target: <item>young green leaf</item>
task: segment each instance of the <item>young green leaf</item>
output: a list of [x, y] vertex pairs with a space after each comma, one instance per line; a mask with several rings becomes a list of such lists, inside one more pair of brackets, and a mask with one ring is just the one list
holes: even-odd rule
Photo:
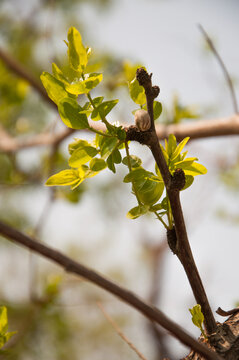
[[[168, 138], [167, 151], [168, 156], [171, 157], [177, 146], [177, 144], [176, 137], [172, 134], [170, 134]], [[166, 144], [166, 141], [165, 142]]]
[[[141, 166], [142, 164], [142, 160], [136, 156], [134, 155], [130, 155], [129, 157], [131, 166], [132, 168], [136, 168]], [[123, 158], [122, 163], [127, 166], [128, 166], [128, 158], [127, 156]]]
[[61, 171], [58, 173], [53, 175], [46, 181], [46, 185], [49, 186], [61, 186], [72, 185], [79, 181], [80, 180], [78, 171], [73, 169], [67, 169], [62, 171]]
[[64, 83], [56, 78], [54, 76], [47, 72], [43, 72], [40, 77], [41, 80], [43, 85], [45, 88], [49, 97], [57, 106], [60, 100], [69, 96], [68, 92], [65, 89]]
[[[154, 120], [157, 120], [161, 114], [162, 112], [162, 104], [160, 102], [156, 101], [154, 101], [153, 106]], [[143, 109], [147, 110], [147, 105], [145, 105], [144, 104]]]
[[96, 155], [97, 155], [98, 151], [95, 147], [91, 146], [86, 146], [84, 147], [80, 147], [75, 150], [72, 154], [68, 161], [70, 166], [76, 168], [77, 168], [81, 165], [83, 165], [87, 163], [89, 161]]
[[135, 219], [142, 215], [146, 214], [149, 208], [148, 206], [144, 205], [140, 205], [135, 207], [130, 210], [129, 211], [127, 214], [127, 218], [131, 219]]
[[178, 155], [180, 154], [184, 147], [186, 145], [190, 138], [188, 137], [187, 137], [183, 139], [178, 145], [172, 154], [173, 155], [171, 157], [172, 161], [177, 158]]
[[89, 165], [90, 169], [94, 171], [98, 172], [106, 168], [107, 164], [106, 163], [103, 159], [98, 158], [94, 158], [90, 161]]
[[113, 162], [116, 164], [120, 164], [122, 160], [121, 154], [119, 150], [118, 149], [114, 149], [116, 150], [113, 150], [112, 155]]
[[101, 74], [90, 74], [88, 78], [84, 80], [76, 82], [76, 83], [66, 85], [65, 87], [67, 91], [71, 94], [78, 95], [82, 94], [86, 94], [88, 93], [102, 81], [103, 77], [103, 75]]
[[138, 81], [135, 77], [135, 79], [131, 81], [129, 85], [129, 89], [130, 95], [133, 101], [137, 104], [142, 106], [143, 105], [146, 103], [146, 98], [144, 88], [138, 84], [140, 83]]
[[146, 174], [146, 170], [145, 170], [142, 168], [138, 168], [134, 169], [129, 173], [125, 176], [123, 180], [125, 183], [134, 182], [145, 180]]
[[105, 118], [108, 113], [115, 107], [118, 102], [117, 98], [116, 100], [107, 101], [103, 102], [97, 107], [93, 110], [91, 117], [92, 120], [97, 121]]
[[8, 322], [7, 309], [5, 306], [1, 306], [0, 309], [0, 350], [5, 344], [16, 332], [7, 332], [8, 328]]
[[104, 158], [104, 159], [110, 155], [115, 148], [117, 144], [118, 140], [117, 138], [113, 137], [104, 137], [101, 142], [100, 149], [100, 153], [102, 158]]
[[201, 164], [194, 162], [194, 163], [188, 166], [187, 167], [184, 171], [185, 175], [190, 175], [194, 176], [198, 175], [202, 175], [207, 173], [207, 169]]
[[58, 80], [62, 82], [63, 84], [68, 85], [69, 83], [68, 81], [59, 67], [54, 63], [52, 63], [52, 72], [54, 77]]
[[192, 321], [194, 325], [198, 327], [201, 331], [204, 337], [206, 338], [205, 331], [204, 333], [203, 326], [204, 316], [201, 310], [201, 306], [198, 304], [191, 309], [189, 309], [190, 312], [192, 316]]
[[71, 27], [68, 32], [68, 52], [69, 62], [72, 68], [76, 71], [83, 71], [86, 66], [88, 62], [88, 58], [86, 49], [85, 48], [82, 43], [82, 39], [80, 34], [76, 28], [72, 27]]
[[88, 146], [92, 146], [91, 145], [88, 141], [81, 139], [74, 139], [74, 141], [68, 145], [68, 149], [70, 156], [76, 149], [81, 148]]
[[107, 159], [106, 162], [109, 169], [110, 170], [114, 173], [116, 173], [115, 163], [114, 163], [112, 154], [110, 154]]
[[89, 128], [89, 125], [86, 114], [82, 114], [81, 111], [82, 109], [75, 99], [68, 98], [64, 98], [59, 102], [58, 106], [58, 110], [62, 120], [64, 124], [70, 128], [77, 129], [84, 129]]

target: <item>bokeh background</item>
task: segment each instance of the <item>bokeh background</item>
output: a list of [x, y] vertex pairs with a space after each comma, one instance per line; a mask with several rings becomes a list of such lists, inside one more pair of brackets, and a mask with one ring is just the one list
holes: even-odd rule
[[[119, 103], [112, 113], [110, 120], [133, 124], [132, 110], [136, 107], [128, 95], [125, 68], [142, 63], [153, 75], [153, 83], [159, 85], [161, 90], [159, 98], [163, 105], [163, 113], [158, 121], [169, 123], [226, 117], [234, 113], [228, 86], [217, 60], [208, 47], [198, 27], [200, 23], [212, 38], [230, 73], [239, 99], [239, 50], [237, 44], [239, 29], [239, 4], [237, 0], [192, 1], [188, 0], [113, 0], [77, 1], [55, 0], [47, 1], [1, 0], [0, 5], [0, 44], [2, 51], [24, 67], [29, 74], [38, 80], [42, 71], [51, 71], [51, 62], [61, 66], [66, 62], [66, 47], [63, 41], [70, 26], [74, 26], [81, 32], [84, 44], [93, 48], [93, 60], [100, 63], [105, 80], [96, 92], [110, 99], [119, 98]], [[67, 167], [67, 146], [74, 136], [69, 136], [55, 151], [49, 146], [39, 146], [12, 152], [0, 151], [0, 219], [58, 249], [134, 291], [148, 301], [153, 302], [171, 318], [195, 336], [199, 336], [199, 331], [192, 323], [188, 308], [196, 305], [186, 277], [176, 257], [166, 248], [164, 228], [154, 218], [145, 216], [135, 220], [126, 219], [126, 212], [136, 204], [129, 187], [121, 181], [128, 170], [122, 165], [118, 166], [116, 176], [108, 170], [83, 184], [73, 192], [66, 188], [52, 190], [43, 186], [49, 174]], [[22, 360], [49, 359], [53, 360], [118, 359], [134, 359], [138, 357], [117, 334], [98, 307], [99, 302], [137, 348], [149, 359], [161, 359], [166, 356], [177, 360], [189, 351], [161, 330], [157, 329], [138, 313], [110, 295], [83, 280], [65, 273], [58, 267], [1, 238], [0, 302], [8, 307], [10, 329], [18, 331], [0, 358]], [[238, 286], [238, 252], [239, 208], [238, 204], [239, 146], [238, 137], [230, 137], [193, 140], [187, 147], [190, 156], [196, 156], [208, 169], [208, 174], [197, 178], [192, 187], [181, 195], [191, 244], [213, 311], [219, 306], [226, 309], [232, 308], [239, 301]], [[22, 78], [18, 76], [0, 58], [0, 143], [6, 135], [23, 140], [44, 132], [55, 134], [64, 128], [56, 111]], [[131, 144], [131, 153], [142, 156], [145, 166], [154, 167], [149, 151], [136, 144]], [[89, 138], [89, 134], [82, 132], [74, 135]], [[223, 321], [217, 314], [217, 320]]]

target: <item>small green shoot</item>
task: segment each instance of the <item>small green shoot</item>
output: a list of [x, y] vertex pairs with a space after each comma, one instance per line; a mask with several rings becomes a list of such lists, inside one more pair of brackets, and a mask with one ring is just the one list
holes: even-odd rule
[[193, 324], [199, 328], [200, 329], [203, 336], [207, 341], [207, 337], [203, 328], [204, 316], [201, 310], [201, 306], [198, 304], [191, 309], [189, 309], [190, 312], [192, 316], [192, 320]]

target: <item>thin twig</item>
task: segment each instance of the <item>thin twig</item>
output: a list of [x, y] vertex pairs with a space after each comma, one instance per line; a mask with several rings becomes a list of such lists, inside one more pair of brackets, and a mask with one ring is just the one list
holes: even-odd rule
[[130, 341], [129, 340], [121, 330], [116, 323], [109, 315], [105, 310], [102, 305], [102, 304], [99, 303], [97, 304], [100, 309], [105, 317], [115, 330], [119, 336], [123, 339], [123, 341], [127, 343], [130, 348], [134, 351], [141, 360], [147, 360], [140, 352], [132, 342]]
[[231, 95], [233, 106], [234, 111], [238, 114], [239, 112], [238, 105], [234, 88], [232, 80], [228, 71], [221, 57], [215, 47], [212, 40], [207, 33], [201, 24], [198, 24], [198, 26], [200, 30], [205, 38], [208, 44], [215, 56], [218, 61], [221, 68], [228, 84], [228, 85]]
[[198, 271], [194, 260], [188, 239], [183, 213], [180, 200], [180, 189], [175, 189], [172, 185], [172, 176], [170, 172], [161, 149], [159, 143], [154, 126], [153, 107], [154, 99], [157, 95], [157, 91], [155, 95], [155, 86], [152, 86], [152, 82], [151, 80], [152, 74], [149, 75], [144, 68], [139, 68], [136, 73], [136, 77], [140, 85], [144, 87], [147, 101], [147, 107], [151, 120], [151, 128], [147, 135], [140, 133], [141, 139], [141, 143], [145, 143], [150, 148], [163, 179], [166, 188], [172, 211], [176, 233], [176, 254], [183, 266], [187, 276], [197, 303], [201, 305], [205, 320], [205, 327], [208, 335], [214, 333], [217, 327], [209, 302]]
[[165, 316], [165, 314], [155, 307], [148, 304], [142, 300], [132, 292], [120, 286], [104, 277], [93, 270], [75, 261], [58, 251], [50, 247], [40, 243], [30, 237], [8, 225], [0, 221], [0, 234], [6, 238], [31, 250], [56, 263], [62, 267], [68, 272], [74, 273], [84, 278], [119, 298], [136, 309], [151, 320], [163, 327], [184, 344], [204, 356], [209, 360], [222, 360], [222, 358], [216, 353], [210, 350], [205, 346], [197, 341], [186, 332], [178, 325]]

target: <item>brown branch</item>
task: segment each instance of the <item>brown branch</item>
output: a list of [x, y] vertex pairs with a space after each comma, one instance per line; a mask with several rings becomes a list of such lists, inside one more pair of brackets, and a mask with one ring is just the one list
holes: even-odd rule
[[239, 111], [236, 96], [233, 84], [231, 78], [227, 69], [221, 57], [215, 47], [212, 40], [204, 29], [201, 24], [198, 24], [199, 28], [206, 40], [209, 46], [214, 54], [220, 65], [226, 79], [231, 95], [233, 105], [233, 109], [238, 115]]
[[[186, 137], [189, 136], [191, 140], [212, 137], [239, 135], [239, 115], [233, 115], [229, 117], [220, 119], [200, 120], [179, 124], [168, 125], [160, 124], [156, 124], [156, 132], [159, 140], [166, 138], [168, 138], [169, 134], [174, 134], [179, 142]], [[67, 128], [56, 134], [49, 133], [44, 133], [29, 137], [30, 138], [15, 138], [9, 135], [4, 129], [0, 127], [0, 151], [8, 153], [9, 152], [15, 152], [19, 150], [33, 147], [53, 145], [61, 142], [67, 137], [76, 131], [73, 129]], [[91, 126], [98, 130], [104, 131], [105, 128], [104, 124], [92, 122]]]
[[119, 298], [126, 303], [130, 305], [152, 321], [162, 326], [185, 345], [193, 349], [210, 360], [222, 360], [221, 357], [198, 342], [188, 334], [179, 326], [164, 315], [161, 311], [145, 302], [132, 292], [118, 285], [99, 274], [93, 270], [71, 259], [62, 253], [36, 241], [28, 236], [0, 221], [0, 234], [6, 238], [31, 250], [56, 263], [69, 272], [74, 273], [86, 279]]
[[55, 103], [49, 98], [44, 88], [41, 84], [28, 70], [23, 67], [23, 65], [16, 61], [11, 55], [7, 53], [2, 49], [0, 47], [0, 58], [10, 70], [20, 77], [27, 81], [45, 101], [56, 109], [57, 107]]
[[[159, 144], [159, 142], [154, 128], [153, 105], [155, 94], [154, 87], [152, 86], [151, 77], [142, 67], [136, 71], [136, 77], [140, 85], [144, 87], [147, 101], [147, 107], [151, 122], [151, 129], [147, 132], [139, 132], [140, 142], [144, 143], [149, 146], [164, 181], [171, 207], [174, 220], [174, 224], [176, 233], [175, 244], [175, 248], [173, 251], [177, 256], [182, 264], [186, 273], [197, 303], [200, 304], [205, 318], [205, 327], [208, 334], [214, 333], [217, 327], [209, 302], [193, 257], [188, 239], [185, 223], [180, 200], [180, 190], [185, 184], [185, 178], [182, 179], [183, 171], [179, 172], [179, 184], [178, 188], [174, 186], [177, 185], [176, 176], [172, 177]], [[182, 185], [181, 180], [184, 180], [184, 184]], [[170, 231], [174, 232], [174, 228]]]

